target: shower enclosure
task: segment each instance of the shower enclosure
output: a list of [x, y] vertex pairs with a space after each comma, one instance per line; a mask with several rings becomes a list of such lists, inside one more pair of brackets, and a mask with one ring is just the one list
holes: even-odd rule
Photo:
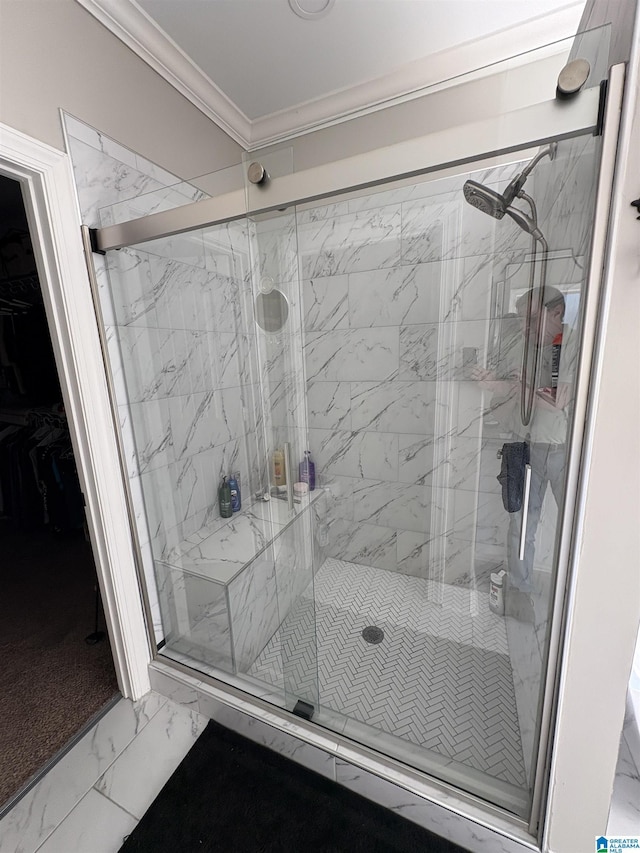
[[[497, 83], [504, 106], [468, 125], [306, 172], [293, 172], [289, 148], [253, 155], [269, 175], [263, 182], [238, 184], [238, 169], [211, 179], [232, 189], [194, 202], [201, 181], [105, 210], [93, 242], [108, 253], [108, 339], [124, 375], [128, 398], [117, 400], [121, 423], [134, 437], [127, 469], [142, 498], [137, 514], [147, 591], [160, 656], [259, 697], [518, 816], [535, 828], [544, 778], [552, 677], [566, 568], [563, 551], [570, 533], [571, 481], [581, 440], [575, 388], [589, 378], [578, 367], [584, 349], [586, 289], [601, 144], [601, 51], [606, 32], [584, 38], [592, 49], [592, 77], [574, 99], [556, 100], [554, 82], [571, 49], [535, 52], [525, 61], [484, 71], [481, 76]], [[238, 471], [243, 507], [227, 519], [218, 511], [219, 482]], [[315, 490], [293, 489], [306, 450], [317, 465]], [[525, 448], [520, 471], [498, 480], [515, 447]], [[520, 89], [519, 78], [534, 74], [544, 97]]]

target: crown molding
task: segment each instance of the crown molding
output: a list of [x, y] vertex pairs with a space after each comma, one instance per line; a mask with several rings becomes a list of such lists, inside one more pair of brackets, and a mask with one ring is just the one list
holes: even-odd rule
[[584, 4], [574, 0], [556, 11], [528, 22], [409, 63], [385, 76], [339, 90], [282, 111], [251, 120], [195, 64], [133, 0], [75, 0], [246, 150], [253, 150], [315, 131], [405, 102], [457, 83], [460, 76], [474, 72], [479, 76], [492, 73], [487, 58], [494, 64], [520, 55], [546, 44], [553, 53], [553, 45], [576, 33], [576, 9]]
[[75, 0], [168, 82], [246, 150], [251, 139], [251, 121], [193, 62], [173, 40], [169, 38], [133, 0]]

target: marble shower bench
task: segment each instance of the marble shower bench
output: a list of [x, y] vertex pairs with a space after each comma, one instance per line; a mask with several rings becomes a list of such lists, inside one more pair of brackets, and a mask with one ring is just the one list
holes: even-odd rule
[[321, 561], [314, 544], [312, 516], [322, 504], [326, 494], [321, 490], [316, 490], [289, 509], [287, 502], [273, 498], [269, 501], [255, 500], [228, 519], [220, 518], [188, 537], [172, 549], [165, 559], [155, 561], [156, 573], [163, 612], [170, 620], [165, 626], [166, 644], [168, 648], [232, 673], [247, 672], [310, 582]]

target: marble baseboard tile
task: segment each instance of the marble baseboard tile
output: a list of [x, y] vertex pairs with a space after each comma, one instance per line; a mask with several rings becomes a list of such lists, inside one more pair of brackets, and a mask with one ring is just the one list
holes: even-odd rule
[[351, 790], [440, 836], [463, 847], [473, 853], [524, 853], [531, 850], [531, 839], [528, 846], [487, 828], [481, 824], [456, 814], [452, 811], [414, 794], [389, 781], [384, 780], [337, 757], [336, 762], [336, 781]]
[[149, 667], [149, 673], [151, 685], [151, 689], [157, 693], [190, 710], [199, 711], [199, 687], [201, 682], [194, 680], [187, 684], [177, 679], [170, 674], [160, 671], [154, 667]]
[[211, 719], [256, 743], [266, 747], [310, 769], [335, 782], [335, 773], [334, 756], [306, 743], [291, 735], [237, 710], [221, 703], [203, 705], [211, 710]]

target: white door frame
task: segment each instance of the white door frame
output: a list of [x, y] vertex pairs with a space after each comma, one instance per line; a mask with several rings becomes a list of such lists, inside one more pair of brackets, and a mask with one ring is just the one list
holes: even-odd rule
[[87, 520], [119, 687], [124, 697], [138, 699], [150, 689], [148, 666], [152, 656], [137, 574], [128, 513], [102, 353], [81, 238], [80, 219], [70, 161], [67, 155], [0, 122], [0, 173], [21, 183], [45, 307], [82, 490], [85, 495]]

